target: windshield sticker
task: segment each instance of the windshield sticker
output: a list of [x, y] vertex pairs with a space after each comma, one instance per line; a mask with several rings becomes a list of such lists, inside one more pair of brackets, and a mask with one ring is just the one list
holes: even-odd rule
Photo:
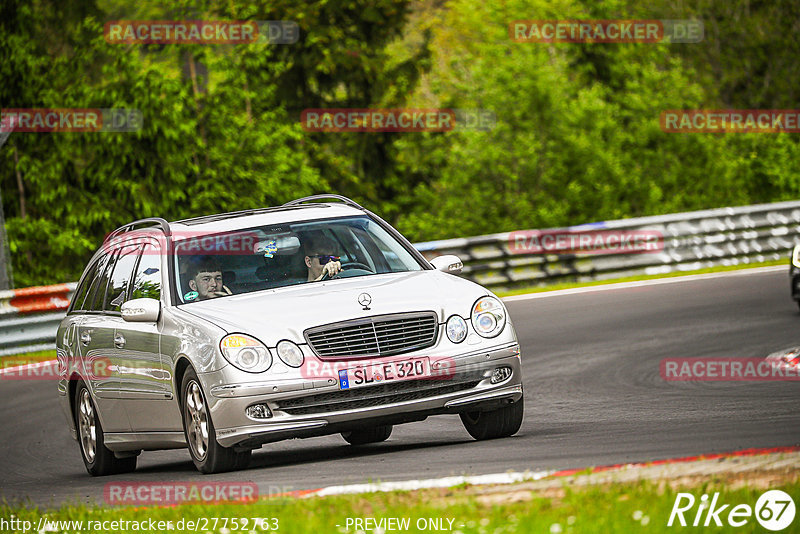
[[148, 275], [148, 276], [156, 273], [160, 271], [159, 270], [158, 268], [149, 268], [144, 271], [143, 270], [143, 274]]
[[189, 291], [191, 292], [187, 292], [184, 296], [184, 300], [187, 301], [191, 301], [197, 298], [199, 294], [198, 293], [197, 291]]
[[277, 252], [278, 248], [275, 240], [268, 240], [270, 241], [261, 242], [256, 245], [255, 253], [263, 253], [265, 258], [272, 258]]

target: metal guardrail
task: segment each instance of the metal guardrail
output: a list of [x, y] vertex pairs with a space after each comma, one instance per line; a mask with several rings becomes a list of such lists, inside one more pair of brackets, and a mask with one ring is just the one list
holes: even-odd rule
[[525, 232], [513, 232], [421, 243], [414, 246], [430, 259], [443, 254], [456, 254], [464, 264], [462, 276], [498, 291], [564, 282], [584, 282], [642, 275], [664, 274], [725, 265], [736, 265], [776, 260], [787, 257], [800, 235], [800, 201], [717, 209], [603, 222], [558, 229], [544, 230], [541, 234], [577, 235], [603, 233], [631, 233], [640, 232], [661, 235], [657, 250], [628, 254], [610, 253], [526, 253], [514, 246], [515, 239]]
[[[513, 232], [414, 244], [428, 259], [445, 254], [457, 254], [465, 265], [461, 275], [497, 291], [569, 281], [582, 282], [640, 275], [663, 274], [717, 266], [755, 263], [786, 258], [800, 235], [800, 201], [720, 209], [602, 222], [565, 228], [525, 232]], [[0, 355], [15, 354], [31, 351], [53, 349], [55, 332], [75, 289], [76, 283], [0, 291]], [[535, 253], [516, 246], [518, 236], [566, 235], [571, 236], [615, 233], [643, 233], [660, 236], [655, 250], [635, 253], [619, 253], [612, 250], [594, 251], [590, 254], [573, 251], [543, 249]]]
[[0, 291], [0, 356], [28, 352], [55, 349], [55, 336], [57, 328], [71, 299], [76, 287], [76, 283], [64, 284]]

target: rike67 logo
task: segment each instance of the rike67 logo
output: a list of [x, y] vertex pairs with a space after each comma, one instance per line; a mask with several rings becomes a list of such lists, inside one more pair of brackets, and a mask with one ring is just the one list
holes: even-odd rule
[[670, 527], [674, 525], [700, 527], [741, 527], [749, 523], [754, 517], [763, 528], [772, 531], [782, 531], [792, 524], [796, 514], [795, 504], [790, 495], [780, 490], [768, 490], [758, 498], [754, 508], [747, 504], [733, 504], [720, 502], [720, 493], [715, 492], [710, 499], [708, 494], [703, 494], [698, 501], [691, 493], [678, 493], [667, 523]]

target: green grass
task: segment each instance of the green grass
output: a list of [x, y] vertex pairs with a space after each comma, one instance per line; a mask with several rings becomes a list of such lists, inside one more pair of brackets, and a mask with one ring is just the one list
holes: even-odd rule
[[[678, 491], [690, 492], [696, 499], [695, 506], [684, 515], [690, 525], [694, 519], [700, 496], [720, 491], [718, 505], [731, 504], [720, 518], [724, 522], [733, 505], [746, 504], [753, 507], [764, 490], [745, 487], [733, 490], [721, 482], [710, 477], [703, 485], [681, 490], [670, 489], [669, 484], [647, 481], [631, 484], [617, 484], [572, 488], [565, 485], [535, 493], [523, 486], [502, 486], [503, 495], [494, 494], [490, 503], [473, 488], [457, 488], [330, 497], [293, 498], [245, 504], [184, 505], [172, 507], [128, 508], [65, 506], [55, 511], [0, 505], [0, 517], [7, 520], [12, 517], [37, 523], [43, 514], [50, 520], [84, 520], [83, 532], [88, 532], [86, 521], [109, 521], [119, 519], [134, 521], [185, 521], [220, 517], [214, 529], [213, 518], [199, 528], [197, 532], [263, 532], [267, 529], [252, 528], [252, 518], [275, 518], [281, 533], [329, 533], [358, 531], [353, 524], [346, 530], [348, 518], [410, 518], [410, 531], [417, 531], [417, 520], [423, 518], [441, 519], [445, 527], [452, 518], [452, 533], [565, 533], [673, 532], [681, 527], [666, 527]], [[796, 475], [769, 487], [796, 496], [800, 493], [800, 482]], [[726, 525], [713, 531], [764, 532], [752, 516], [744, 527], [733, 529]], [[243, 530], [234, 528], [230, 521], [224, 526], [221, 518], [249, 519], [251, 524]], [[117, 531], [135, 531], [131, 527]]]
[[0, 357], [0, 367], [4, 368], [44, 361], [52, 360], [56, 359], [56, 354], [55, 350], [47, 350], [49, 351], [33, 352], [12, 355], [8, 355]]
[[730, 271], [778, 265], [785, 265], [788, 273], [789, 267], [786, 259], [772, 260], [766, 262], [727, 266], [720, 266], [689, 271], [676, 272], [661, 274], [624, 277], [601, 281], [583, 282], [568, 282], [517, 289], [495, 293], [501, 297], [574, 288], [604, 285], [625, 282], [677, 277], [700, 274]]

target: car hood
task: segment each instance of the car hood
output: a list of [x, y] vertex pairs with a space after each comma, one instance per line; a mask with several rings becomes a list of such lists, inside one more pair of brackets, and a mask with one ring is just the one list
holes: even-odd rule
[[[238, 332], [253, 335], [271, 347], [284, 338], [303, 344], [303, 331], [311, 327], [353, 319], [386, 314], [431, 310], [436, 312], [441, 323], [455, 312], [468, 320], [472, 304], [479, 298], [490, 293], [480, 285], [452, 275], [433, 270], [384, 274], [304, 284], [193, 303], [181, 306], [182, 310], [212, 322], [231, 333]], [[368, 311], [359, 303], [359, 296], [367, 292], [371, 298]]]

